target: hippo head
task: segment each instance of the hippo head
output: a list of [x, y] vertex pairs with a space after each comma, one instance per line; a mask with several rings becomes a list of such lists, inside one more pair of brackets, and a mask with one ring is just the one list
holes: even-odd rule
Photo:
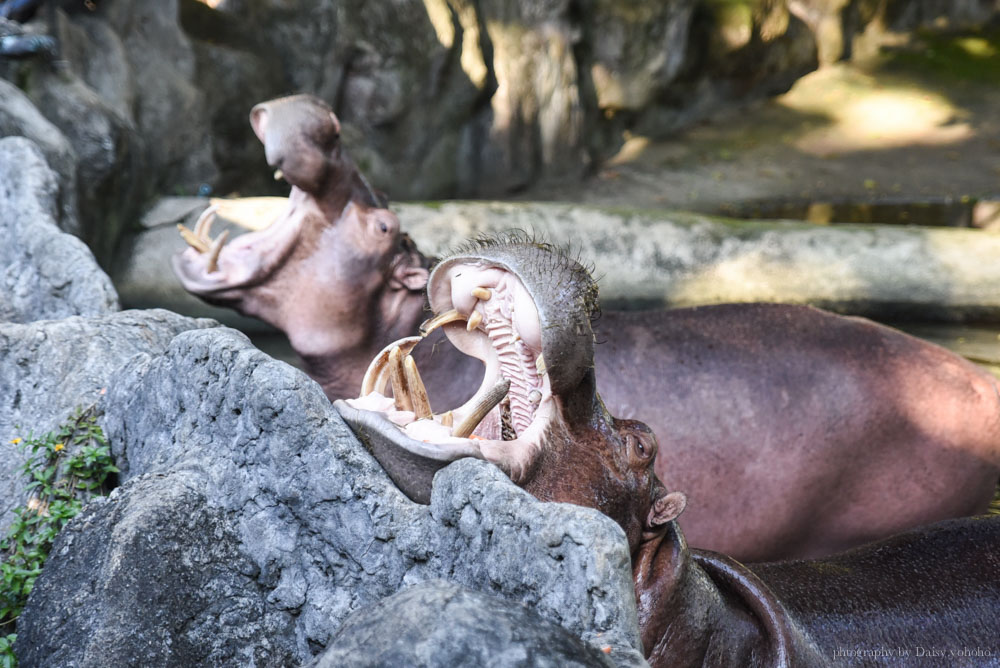
[[[459, 457], [477, 457], [496, 463], [513, 481], [544, 501], [568, 502], [597, 508], [621, 525], [634, 549], [645, 533], [674, 518], [667, 511], [682, 507], [683, 494], [668, 494], [652, 469], [658, 445], [652, 431], [642, 423], [610, 417], [595, 389], [591, 320], [597, 305], [597, 286], [581, 265], [550, 245], [515, 236], [477, 241], [440, 262], [432, 273], [428, 285], [429, 304], [436, 315], [423, 324], [420, 336], [407, 337], [387, 346], [369, 366], [359, 399], [334, 402], [343, 416], [399, 486], [412, 500], [429, 503], [432, 474]], [[459, 351], [482, 360], [485, 370], [481, 386], [468, 402], [451, 410], [433, 411], [410, 352], [431, 331], [440, 327]]]
[[[269, 322], [301, 340], [292, 342], [299, 354], [321, 353], [331, 343], [325, 339], [349, 333], [358, 338], [372, 335], [365, 327], [339, 328], [329, 325], [330, 320], [357, 318], [387, 290], [423, 290], [429, 272], [408, 237], [400, 232], [397, 217], [388, 210], [364, 180], [340, 144], [340, 123], [328, 105], [313, 96], [300, 95], [260, 103], [251, 110], [250, 123], [264, 146], [268, 164], [275, 169], [275, 178], [282, 178], [292, 185], [286, 209], [271, 225], [262, 230], [243, 234], [228, 242], [228, 231], [213, 240], [209, 233], [215, 210], [208, 209], [192, 231], [182, 227], [180, 232], [191, 247], [173, 257], [173, 268], [186, 290], [210, 303], [228, 307]], [[330, 311], [323, 327], [316, 326], [315, 309]], [[332, 291], [341, 296], [335, 304], [321, 298]]]

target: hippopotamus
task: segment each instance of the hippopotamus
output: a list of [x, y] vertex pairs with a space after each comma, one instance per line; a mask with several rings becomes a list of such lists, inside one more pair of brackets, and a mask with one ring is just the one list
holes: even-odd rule
[[[619, 523], [632, 549], [636, 549], [652, 512], [674, 502], [653, 471], [657, 445], [650, 428], [638, 421], [611, 417], [596, 389], [590, 319], [596, 307], [597, 287], [583, 267], [546, 243], [530, 242], [516, 235], [477, 240], [436, 266], [428, 282], [429, 303], [435, 315], [422, 325], [421, 334], [393, 342], [375, 356], [366, 372], [358, 399], [335, 400], [335, 407], [404, 493], [416, 502], [429, 503], [433, 474], [448, 463], [464, 456], [485, 459], [499, 466], [514, 482], [542, 500], [592, 506]], [[475, 394], [460, 406], [433, 409], [412, 352], [434, 331], [442, 330], [458, 351], [481, 361], [485, 371]]]
[[[551, 246], [514, 236], [470, 243], [439, 263], [428, 278], [428, 301], [434, 315], [423, 324], [420, 335], [395, 341], [377, 354], [365, 373], [360, 398], [334, 401], [335, 406], [401, 489], [417, 502], [429, 503], [433, 472], [459, 457], [479, 457], [496, 463], [519, 485], [541, 499], [592, 506], [614, 519], [624, 531], [631, 552], [638, 618], [645, 655], [653, 667], [709, 666], [824, 666], [833, 663], [864, 664], [876, 656], [898, 661], [902, 652], [939, 652], [952, 663], [971, 652], [1000, 652], [987, 642], [1000, 636], [1000, 554], [1000, 517], [950, 520], [824, 559], [747, 566], [723, 554], [689, 548], [677, 521], [688, 501], [682, 492], [667, 490], [653, 470], [658, 441], [645, 424], [611, 417], [597, 393], [590, 322], [597, 300], [597, 287], [583, 268]], [[461, 407], [433, 410], [410, 352], [440, 328], [459, 351], [481, 360], [486, 371], [476, 395]]]
[[[657, 474], [670, 489], [684, 489], [690, 500], [682, 524], [693, 545], [756, 561], [830, 554], [922, 524], [985, 511], [1000, 475], [1000, 394], [993, 376], [946, 350], [864, 319], [839, 316], [804, 306], [765, 304], [736, 304], [662, 311], [604, 312], [595, 323], [594, 365], [600, 394], [612, 415], [645, 421], [660, 440]], [[265, 320], [285, 332], [311, 375], [331, 399], [356, 397], [370, 360], [394, 340], [418, 334], [429, 308], [424, 292], [434, 261], [421, 253], [350, 160], [339, 141], [340, 124], [327, 104], [308, 95], [257, 104], [251, 112], [251, 126], [264, 144], [267, 161], [292, 186], [286, 210], [269, 228], [228, 240], [210, 238], [211, 210], [185, 236], [193, 246], [174, 257], [174, 269], [186, 289], [204, 300]], [[482, 383], [483, 365], [450, 345], [438, 328], [412, 354], [433, 402], [453, 406], [468, 399]]]
[[687, 666], [740, 667], [804, 667], [838, 665], [996, 665], [1000, 651], [996, 641], [1000, 634], [1000, 558], [995, 547], [1000, 543], [1000, 517], [988, 516], [948, 520], [912, 530], [837, 555], [817, 559], [746, 565], [720, 553], [689, 548], [676, 520], [655, 523], [683, 509], [677, 502], [661, 519], [653, 513], [633, 557], [633, 575], [644, 654], [653, 668], [681, 668]]

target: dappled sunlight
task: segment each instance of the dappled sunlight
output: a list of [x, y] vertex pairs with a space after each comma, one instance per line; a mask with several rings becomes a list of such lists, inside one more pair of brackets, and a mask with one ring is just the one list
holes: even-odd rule
[[777, 103], [792, 110], [814, 114], [825, 113], [829, 118], [829, 125], [807, 131], [793, 143], [804, 152], [823, 157], [844, 152], [913, 146], [939, 146], [953, 144], [970, 139], [975, 133], [964, 117], [964, 112], [942, 95], [902, 83], [891, 85], [842, 65], [822, 69], [803, 78], [786, 94], [777, 99]]

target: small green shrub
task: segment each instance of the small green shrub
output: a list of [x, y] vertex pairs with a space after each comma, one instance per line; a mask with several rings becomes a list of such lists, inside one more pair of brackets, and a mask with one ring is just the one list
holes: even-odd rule
[[[95, 406], [85, 409], [79, 409], [59, 428], [40, 437], [29, 435], [12, 439], [10, 443], [23, 449], [30, 449], [31, 456], [23, 466], [23, 473], [28, 479], [29, 497], [24, 505], [14, 510], [15, 518], [0, 544], [0, 633], [12, 631], [48, 555], [57, 534], [91, 497], [107, 493], [108, 478], [119, 470], [112, 463], [109, 447], [98, 424]], [[16, 660], [12, 651], [16, 633], [0, 636], [0, 668], [15, 668]]]

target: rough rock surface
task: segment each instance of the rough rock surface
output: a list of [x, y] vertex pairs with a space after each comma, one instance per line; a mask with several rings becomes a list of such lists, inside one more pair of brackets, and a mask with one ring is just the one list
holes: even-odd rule
[[129, 311], [93, 318], [76, 317], [25, 324], [0, 323], [0, 447], [4, 451], [0, 461], [0, 534], [11, 522], [10, 510], [24, 502], [26, 481], [22, 480], [19, 470], [27, 455], [9, 442], [16, 436], [41, 435], [55, 428], [77, 408], [94, 404], [100, 397], [100, 391], [110, 386], [112, 374], [132, 357], [141, 353], [154, 354], [165, 349], [170, 340], [182, 331], [215, 325], [211, 321], [190, 319], [165, 311], [152, 310], [143, 312]]
[[608, 656], [520, 604], [472, 591], [444, 581], [432, 581], [412, 587], [351, 615], [331, 641], [330, 646], [309, 668], [376, 668], [382, 666], [497, 668], [591, 668], [615, 666]]
[[60, 231], [56, 224], [60, 214], [60, 186], [55, 173], [50, 169], [37, 145], [23, 137], [0, 138], [0, 236], [4, 240], [0, 247], [0, 321], [21, 322], [81, 315], [91, 316], [109, 313], [118, 310], [118, 298], [110, 280], [98, 266], [86, 245], [77, 238]]
[[76, 172], [77, 156], [68, 139], [39, 111], [25, 94], [11, 83], [0, 79], [0, 137], [16, 136], [30, 139], [40, 148], [50, 166], [57, 171], [59, 179], [56, 222], [60, 229], [73, 234], [80, 234], [80, 223], [77, 209]]
[[567, 505], [539, 503], [487, 463], [463, 460], [438, 473], [430, 507], [412, 504], [396, 489], [347, 428], [317, 386], [303, 374], [256, 351], [241, 334], [223, 329], [186, 332], [174, 338], [163, 356], [137, 356], [109, 382], [102, 420], [124, 483], [106, 502], [91, 505], [62, 532], [18, 624], [17, 654], [24, 665], [120, 666], [138, 657], [155, 664], [269, 665], [308, 660], [325, 647], [346, 616], [410, 585], [440, 578], [527, 604], [544, 617], [597, 646], [610, 645], [618, 663], [641, 666], [628, 548], [619, 526], [592, 510]]

